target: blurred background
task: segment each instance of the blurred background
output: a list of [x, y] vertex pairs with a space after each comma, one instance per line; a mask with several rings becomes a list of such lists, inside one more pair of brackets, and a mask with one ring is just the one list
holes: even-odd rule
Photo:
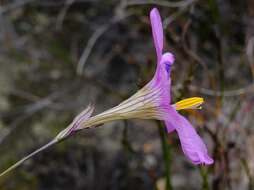
[[[209, 189], [213, 190], [238, 189], [249, 190], [254, 189], [254, 108], [254, 1], [250, 0], [237, 1], [227, 0], [182, 0], [178, 1], [156, 0], [48, 0], [0, 0], [0, 168], [1, 172], [19, 159], [47, 142], [68, 125], [77, 114], [91, 102], [95, 104], [95, 115], [116, 105], [131, 95], [147, 83], [154, 74], [156, 60], [149, 20], [149, 12], [153, 6], [160, 10], [163, 21], [165, 36], [165, 50], [175, 53], [176, 59], [172, 72], [172, 90], [173, 102], [192, 96], [201, 96], [206, 99], [202, 110], [186, 110], [180, 112], [188, 117], [208, 146], [210, 155], [216, 160], [213, 166], [195, 166], [188, 161], [182, 152], [177, 133], [167, 134], [170, 162], [164, 163], [159, 124], [151, 120], [133, 120], [113, 122], [98, 128], [84, 131], [36, 156], [8, 175], [0, 178], [0, 190], [7, 190], [56, 190], [60, 189], [87, 190], [165, 190], [166, 172], [172, 184], [171, 190]], [[168, 164], [170, 172], [165, 171]]]

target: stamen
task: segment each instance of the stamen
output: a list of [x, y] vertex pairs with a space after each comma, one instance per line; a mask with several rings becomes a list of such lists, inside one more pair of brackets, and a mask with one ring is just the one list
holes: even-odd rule
[[165, 68], [169, 76], [171, 69], [171, 65], [169, 63], [165, 62], [164, 65], [165, 63]]
[[188, 98], [180, 101], [174, 104], [173, 106], [174, 106], [176, 110], [189, 109], [200, 109], [202, 108], [201, 105], [204, 101], [204, 99], [200, 97], [191, 97], [193, 98]]

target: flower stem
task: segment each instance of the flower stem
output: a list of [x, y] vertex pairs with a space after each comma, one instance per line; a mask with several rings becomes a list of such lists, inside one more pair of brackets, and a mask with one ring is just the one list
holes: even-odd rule
[[171, 147], [169, 143], [168, 144], [167, 133], [165, 130], [165, 128], [159, 120], [158, 123], [158, 129], [161, 140], [161, 145], [163, 153], [163, 157], [165, 165], [165, 169], [166, 185], [166, 190], [173, 190], [173, 188], [171, 182]]
[[209, 189], [208, 174], [207, 169], [203, 166], [200, 167], [200, 172], [202, 179], [202, 190], [209, 190], [210, 188]]
[[122, 144], [125, 150], [127, 150], [128, 153], [135, 153], [135, 152], [133, 148], [128, 140], [128, 123], [125, 119], [124, 122], [124, 126], [123, 131]]

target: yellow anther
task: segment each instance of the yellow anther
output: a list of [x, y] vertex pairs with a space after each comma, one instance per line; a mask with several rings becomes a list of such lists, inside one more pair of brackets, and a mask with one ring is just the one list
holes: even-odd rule
[[176, 110], [189, 109], [200, 109], [201, 107], [201, 105], [204, 101], [204, 99], [200, 97], [194, 97], [190, 98], [184, 99], [174, 104]]

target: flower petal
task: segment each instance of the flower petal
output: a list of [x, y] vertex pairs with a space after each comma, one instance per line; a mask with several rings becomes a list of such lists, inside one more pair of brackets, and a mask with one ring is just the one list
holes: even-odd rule
[[76, 116], [70, 125], [60, 132], [58, 134], [55, 138], [59, 140], [64, 138], [66, 137], [75, 131], [80, 130], [81, 128], [81, 123], [84, 122], [90, 118], [93, 112], [94, 108], [94, 106], [90, 104], [89, 104], [87, 108], [81, 112], [78, 116]]
[[197, 133], [190, 123], [188, 122], [186, 118], [182, 116], [178, 113], [172, 108], [172, 110], [170, 110], [170, 117], [166, 122], [167, 127], [169, 131], [171, 130], [172, 132], [173, 127], [175, 128], [178, 134], [184, 154], [195, 164], [206, 164], [208, 165], [213, 163], [213, 159], [209, 157], [208, 152], [206, 146], [201, 138]]
[[172, 65], [174, 63], [175, 59], [173, 54], [169, 52], [165, 52], [167, 53], [164, 53], [161, 60], [161, 64], [165, 64]]
[[157, 61], [159, 64], [161, 59], [163, 47], [163, 31], [161, 19], [159, 12], [156, 8], [153, 8], [150, 13], [150, 21], [151, 23], [153, 36], [154, 42], [155, 47], [157, 55]]
[[170, 77], [171, 67], [175, 60], [174, 55], [172, 53], [168, 52], [167, 52], [163, 54], [161, 60], [159, 64], [161, 66], [163, 74], [164, 72], [165, 74], [167, 79], [171, 78]]
[[72, 130], [78, 130], [80, 126], [80, 124], [89, 118], [90, 118], [94, 110], [94, 106], [91, 104], [89, 104], [87, 108], [81, 112], [78, 116], [75, 117], [73, 121], [73, 126]]
[[175, 129], [175, 128], [170, 122], [166, 121], [165, 121], [167, 132], [170, 133], [174, 131]]
[[168, 79], [168, 75], [167, 72], [160, 67], [157, 67], [156, 72], [153, 78], [147, 85], [151, 90], [152, 91], [159, 88], [161, 92], [161, 94], [158, 102], [159, 102], [158, 106], [162, 107], [166, 107], [167, 109], [170, 107], [171, 97], [171, 91], [170, 93], [171, 85], [171, 80], [170, 76]]

